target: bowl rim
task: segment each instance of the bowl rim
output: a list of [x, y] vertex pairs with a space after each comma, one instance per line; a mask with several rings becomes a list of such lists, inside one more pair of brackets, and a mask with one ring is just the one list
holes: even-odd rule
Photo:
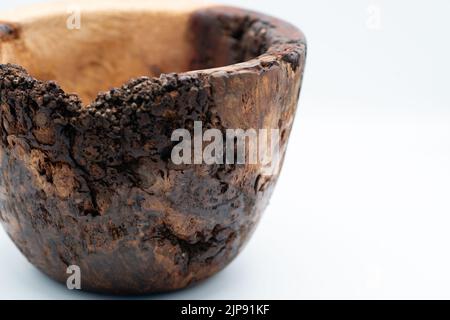
[[[47, 2], [43, 5], [36, 4], [20, 6], [15, 9], [0, 13], [0, 24], [7, 32], [2, 33], [0, 28], [0, 59], [2, 55], [1, 44], [6, 41], [20, 37], [21, 28], [23, 24], [35, 23], [44, 17], [66, 15], [67, 6], [76, 4], [82, 10], [91, 13], [100, 13], [118, 10], [122, 12], [144, 11], [153, 12], [169, 12], [189, 14], [193, 17], [197, 14], [224, 14], [234, 16], [245, 15], [257, 20], [267, 22], [271, 27], [270, 39], [273, 43], [263, 53], [246, 61], [209, 68], [188, 70], [180, 72], [162, 73], [158, 77], [153, 77], [143, 74], [129, 79], [117, 86], [111, 86], [110, 90], [101, 90], [96, 93], [95, 97], [83, 104], [83, 108], [90, 106], [105, 92], [119, 89], [129, 84], [135, 79], [142, 78], [157, 79], [164, 75], [174, 74], [180, 77], [184, 76], [215, 75], [222, 73], [228, 74], [249, 72], [275, 64], [288, 63], [294, 71], [300, 65], [304, 67], [307, 50], [307, 43], [305, 35], [299, 28], [284, 20], [259, 12], [239, 7], [210, 3], [198, 0], [167, 0], [163, 2], [155, 0], [136, 0], [131, 7], [124, 1], [118, 0], [79, 0], [75, 1], [66, 0], [55, 2]], [[42, 80], [29, 74], [28, 69], [19, 64], [0, 63], [3, 70], [13, 67], [19, 67], [24, 70], [28, 77], [37, 82], [45, 84], [54, 83], [58, 84], [58, 80]], [[69, 93], [60, 88], [67, 96], [74, 96], [81, 100], [80, 96], [77, 92]], [[291, 61], [290, 56], [296, 51], [300, 61]]]

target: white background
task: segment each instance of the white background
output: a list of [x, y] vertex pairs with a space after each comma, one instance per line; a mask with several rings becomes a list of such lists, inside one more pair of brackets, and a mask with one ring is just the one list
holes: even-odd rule
[[[270, 205], [254, 236], [245, 250], [229, 267], [209, 280], [189, 289], [170, 294], [154, 295], [145, 298], [190, 299], [302, 299], [325, 298], [450, 298], [450, 137], [449, 60], [450, 2], [445, 0], [418, 1], [404, 0], [242, 0], [221, 2], [251, 8], [285, 19], [300, 27], [308, 38], [308, 60], [298, 112], [284, 168]], [[107, 296], [70, 291], [48, 279], [30, 266], [1, 230], [0, 235], [0, 298], [53, 298], [68, 299], [103, 298]], [[0, 10], [20, 4], [40, 1], [0, 0]]]

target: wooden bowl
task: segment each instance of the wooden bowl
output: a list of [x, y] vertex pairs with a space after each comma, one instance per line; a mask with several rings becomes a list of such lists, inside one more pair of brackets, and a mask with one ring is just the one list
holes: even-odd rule
[[298, 29], [280, 20], [247, 10], [192, 2], [116, 1], [77, 1], [73, 14], [81, 13], [80, 20], [68, 13], [66, 4], [60, 3], [0, 14], [0, 110], [1, 132], [0, 219], [9, 236], [30, 262], [52, 278], [65, 283], [68, 277], [67, 268], [72, 265], [80, 266], [82, 290], [121, 294], [138, 294], [179, 289], [215, 274], [235, 257], [251, 235], [270, 197], [279, 172], [265, 175], [261, 164], [174, 164], [171, 158], [173, 130], [180, 128], [192, 129], [194, 121], [202, 121], [204, 130], [214, 127], [224, 133], [226, 129], [280, 129], [280, 164], [283, 159], [298, 101], [306, 54], [305, 38]]

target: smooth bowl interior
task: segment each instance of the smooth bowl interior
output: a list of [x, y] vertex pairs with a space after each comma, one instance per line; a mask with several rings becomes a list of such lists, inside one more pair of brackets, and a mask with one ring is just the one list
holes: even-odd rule
[[[34, 77], [40, 80], [55, 80], [66, 92], [77, 94], [85, 104], [89, 104], [99, 93], [121, 85], [133, 78], [143, 76], [158, 76], [163, 73], [182, 72], [237, 63], [255, 56], [261, 53], [259, 48], [250, 52], [243, 52], [248, 45], [253, 45], [245, 35], [247, 26], [245, 20], [234, 22], [209, 18], [207, 13], [200, 13], [194, 10], [172, 10], [162, 9], [128, 10], [99, 9], [68, 13], [53, 13], [34, 17], [19, 25], [16, 38], [1, 43], [0, 56], [0, 63], [14, 63], [22, 66]], [[209, 47], [204, 46], [206, 38]]]

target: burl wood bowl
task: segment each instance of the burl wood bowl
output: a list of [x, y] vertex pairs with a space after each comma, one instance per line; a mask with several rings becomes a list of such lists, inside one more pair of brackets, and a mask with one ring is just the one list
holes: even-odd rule
[[9, 236], [31, 263], [54, 279], [66, 283], [68, 265], [80, 266], [82, 290], [120, 294], [139, 294], [180, 289], [212, 275], [222, 269], [237, 255], [249, 238], [268, 202], [279, 172], [264, 176], [261, 165], [174, 164], [171, 159], [171, 133], [180, 127], [192, 130], [193, 121], [203, 121], [203, 129], [280, 129], [279, 147], [282, 163], [297, 106], [305, 62], [306, 48], [304, 35], [290, 24], [265, 15], [237, 8], [173, 1], [76, 1], [77, 6], [71, 9], [63, 2], [0, 14], [0, 118], [1, 124], [0, 169], [0, 219]]

